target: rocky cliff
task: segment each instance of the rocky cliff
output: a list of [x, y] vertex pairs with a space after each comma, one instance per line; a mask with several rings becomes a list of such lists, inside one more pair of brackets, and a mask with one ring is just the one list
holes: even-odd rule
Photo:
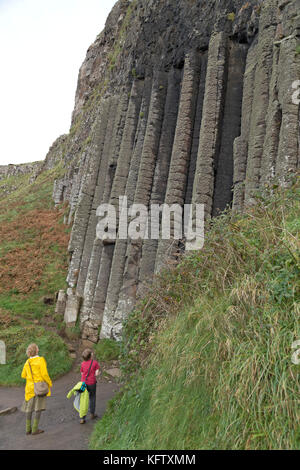
[[175, 240], [136, 240], [118, 239], [105, 244], [96, 238], [97, 208], [101, 203], [110, 203], [118, 208], [119, 196], [127, 196], [129, 204], [166, 204], [204, 203], [206, 221], [230, 205], [236, 210], [242, 210], [245, 204], [251, 204], [256, 191], [276, 178], [285, 185], [290, 175], [299, 168], [299, 101], [297, 97], [300, 75], [300, 17], [299, 0], [176, 0], [118, 0], [108, 18], [105, 28], [88, 50], [86, 58], [80, 70], [70, 133], [56, 141], [47, 159], [49, 165], [58, 159], [65, 165], [65, 177], [55, 182], [53, 196], [56, 203], [69, 201], [69, 222], [73, 224], [69, 248], [70, 258], [67, 293], [60, 295], [58, 308], [64, 309], [66, 322], [74, 322], [79, 314], [83, 340], [94, 342], [106, 337], [121, 338], [122, 323], [134, 305], [144, 283], [183, 247]]
[[34, 174], [38, 172], [42, 167], [44, 163], [39, 161], [37, 162], [21, 164], [16, 164], [0, 165], [0, 181], [4, 179], [16, 176]]

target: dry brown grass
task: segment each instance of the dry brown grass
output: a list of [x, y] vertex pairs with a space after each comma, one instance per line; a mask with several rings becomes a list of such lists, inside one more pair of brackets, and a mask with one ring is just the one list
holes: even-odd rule
[[53, 255], [52, 249], [54, 246], [66, 251], [69, 237], [65, 230], [65, 226], [58, 221], [62, 216], [64, 209], [59, 209], [35, 209], [12, 221], [2, 222], [0, 228], [0, 235], [1, 243], [12, 241], [17, 244], [0, 258], [0, 293], [13, 289], [17, 290], [21, 293], [27, 293], [39, 286], [40, 281], [46, 266]]

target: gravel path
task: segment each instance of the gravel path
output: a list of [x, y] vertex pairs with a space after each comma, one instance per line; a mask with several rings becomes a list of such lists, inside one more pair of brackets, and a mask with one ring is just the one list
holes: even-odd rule
[[[89, 436], [93, 429], [96, 420], [91, 420], [87, 417], [86, 424], [80, 426], [78, 413], [73, 407], [73, 398], [69, 399], [66, 398], [67, 393], [80, 379], [80, 375], [75, 372], [71, 372], [54, 382], [52, 390], [52, 396], [47, 399], [47, 409], [42, 413], [39, 428], [45, 431], [43, 434], [32, 436], [26, 436], [25, 431], [25, 414], [19, 410], [24, 399], [24, 387], [0, 387], [0, 410], [12, 407], [18, 407], [17, 411], [11, 414], [0, 416], [0, 450], [83, 450], [88, 448], [88, 442]], [[107, 401], [112, 398], [118, 390], [117, 383], [98, 382], [97, 387], [96, 412], [100, 420], [106, 408]]]

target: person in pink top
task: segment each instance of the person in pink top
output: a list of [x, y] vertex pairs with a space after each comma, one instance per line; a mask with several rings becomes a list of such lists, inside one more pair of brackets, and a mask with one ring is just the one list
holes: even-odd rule
[[[93, 352], [90, 348], [83, 350], [82, 356], [83, 360], [80, 371], [81, 373], [81, 381], [86, 383], [89, 394], [89, 410], [91, 414], [91, 419], [97, 418], [97, 415], [95, 414], [96, 400], [96, 387], [97, 383], [96, 378], [100, 372], [100, 366], [98, 362], [94, 358]], [[85, 416], [80, 421], [81, 425], [85, 423]]]

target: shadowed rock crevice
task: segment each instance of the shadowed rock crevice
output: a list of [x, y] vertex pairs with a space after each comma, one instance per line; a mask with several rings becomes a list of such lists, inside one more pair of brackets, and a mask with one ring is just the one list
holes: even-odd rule
[[216, 216], [225, 209], [226, 205], [230, 204], [232, 200], [233, 170], [233, 143], [235, 138], [240, 134], [241, 120], [242, 88], [246, 57], [248, 46], [230, 41], [229, 45], [226, 84], [226, 91], [224, 94], [225, 101], [221, 126], [219, 151], [215, 160], [215, 177], [212, 215]]
[[203, 105], [205, 89], [205, 85], [207, 66], [207, 51], [200, 55], [200, 73], [199, 86], [197, 98], [197, 103], [195, 119], [194, 123], [193, 132], [192, 145], [190, 158], [189, 169], [186, 192], [185, 197], [185, 203], [189, 205], [192, 201], [193, 186], [196, 168], [200, 133], [201, 123], [202, 121]]

